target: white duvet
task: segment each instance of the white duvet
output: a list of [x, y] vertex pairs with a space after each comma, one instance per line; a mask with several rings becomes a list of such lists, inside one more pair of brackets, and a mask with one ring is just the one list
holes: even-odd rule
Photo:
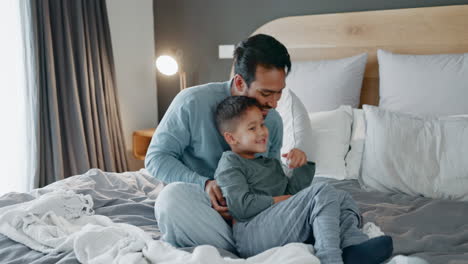
[[294, 243], [281, 247], [271, 249], [249, 259], [239, 259], [223, 258], [215, 247], [206, 245], [196, 247], [192, 253], [177, 249], [165, 242], [153, 239], [141, 229], [132, 225], [112, 222], [108, 217], [94, 214], [92, 210], [93, 204], [92, 198], [88, 195], [76, 194], [71, 191], [58, 190], [45, 194], [34, 200], [17, 205], [8, 206], [0, 209], [0, 233], [35, 250], [46, 253], [74, 251], [77, 258], [81, 263], [162, 263], [166, 264], [175, 263], [320, 263], [313, 253], [312, 246], [300, 243]]
[[[221, 256], [216, 248], [206, 245], [196, 247], [192, 253], [177, 249], [165, 242], [153, 239], [141, 229], [132, 225], [112, 222], [108, 217], [94, 214], [92, 210], [93, 204], [92, 198], [88, 195], [76, 194], [71, 191], [58, 190], [45, 194], [34, 200], [19, 204], [0, 208], [0, 233], [35, 250], [46, 253], [74, 251], [77, 258], [81, 263], [162, 263], [166, 264], [179, 263], [233, 263], [237, 264], [246, 263], [302, 263], [319, 264], [319, 260], [313, 255], [313, 246], [300, 243], [292, 243], [281, 247], [273, 248], [262, 253], [247, 259], [234, 259]], [[396, 264], [412, 263], [416, 264], [425, 263], [418, 259], [399, 256], [390, 262]], [[368, 224], [365, 228], [367, 232], [376, 235], [382, 234], [375, 225]]]

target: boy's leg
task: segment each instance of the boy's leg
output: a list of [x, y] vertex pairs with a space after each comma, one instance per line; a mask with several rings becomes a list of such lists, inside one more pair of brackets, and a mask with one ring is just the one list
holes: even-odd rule
[[168, 185], [161, 191], [155, 203], [155, 216], [161, 231], [163, 235], [162, 239], [177, 247], [191, 247], [206, 244], [227, 250], [231, 252], [235, 252], [235, 244], [232, 236], [232, 232], [231, 228], [218, 213], [211, 206], [210, 200], [205, 192], [198, 185], [185, 183], [173, 183]]
[[343, 260], [345, 264], [366, 264], [381, 263], [390, 257], [393, 251], [393, 244], [391, 236], [383, 236], [370, 239], [358, 228], [362, 226], [362, 219], [357, 205], [349, 193], [337, 189], [337, 193], [340, 201], [340, 209], [341, 213], [340, 218], [341, 240], [341, 247], [343, 251]]
[[340, 213], [341, 247], [342, 249], [351, 245], [356, 245], [368, 240], [370, 238], [361, 231], [360, 227], [362, 227], [362, 220], [361, 216], [359, 212], [359, 208], [350, 194], [346, 192], [341, 190], [337, 190], [337, 192], [340, 204]]
[[316, 207], [322, 207], [319, 212], [316, 213], [313, 222], [313, 231], [315, 242], [314, 247], [316, 251], [316, 256], [320, 259], [321, 263], [342, 263], [342, 252], [340, 246], [340, 205], [336, 199], [334, 188], [327, 188], [315, 198], [317, 201]]
[[324, 264], [329, 263], [342, 263], [340, 245], [340, 239], [339, 216], [340, 205], [336, 198], [336, 193], [334, 188], [325, 184], [315, 184], [298, 193], [287, 200], [274, 205], [261, 213], [248, 222], [237, 223], [234, 227], [234, 236], [237, 242], [237, 247], [238, 251], [242, 257], [248, 257], [262, 252], [270, 248], [284, 245], [293, 242], [305, 242], [315, 235], [315, 243], [316, 255]]

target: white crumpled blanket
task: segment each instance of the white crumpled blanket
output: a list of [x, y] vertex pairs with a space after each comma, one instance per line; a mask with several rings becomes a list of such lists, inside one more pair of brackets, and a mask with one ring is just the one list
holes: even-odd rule
[[[81, 263], [161, 263], [165, 264], [186, 263], [224, 263], [228, 264], [273, 263], [284, 264], [291, 263], [304, 263], [319, 264], [320, 262], [313, 254], [313, 246], [301, 243], [293, 243], [280, 247], [273, 248], [262, 253], [247, 259], [234, 259], [221, 256], [215, 247], [206, 245], [196, 247], [192, 253], [177, 249], [164, 241], [154, 240], [140, 228], [129, 224], [115, 223], [106, 216], [94, 215], [92, 198], [88, 195], [76, 194], [72, 191], [57, 190], [43, 195], [34, 200], [20, 204], [0, 208], [0, 233], [35, 250], [46, 253], [74, 251], [77, 258]], [[420, 259], [397, 256], [398, 260], [393, 259], [391, 263], [419, 264], [424, 263]], [[368, 223], [363, 228], [372, 237], [383, 234], [377, 226]]]

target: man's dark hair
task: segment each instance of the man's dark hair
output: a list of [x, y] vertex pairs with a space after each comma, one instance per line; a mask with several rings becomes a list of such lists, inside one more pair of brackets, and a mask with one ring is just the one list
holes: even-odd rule
[[257, 66], [262, 66], [268, 69], [276, 68], [285, 70], [287, 75], [290, 72], [291, 66], [290, 56], [285, 46], [277, 40], [271, 36], [263, 34], [257, 34], [239, 43], [236, 47], [234, 53], [234, 73], [240, 75], [245, 81], [248, 87], [255, 79], [255, 74]]
[[217, 127], [221, 134], [227, 131], [234, 131], [238, 121], [245, 113], [249, 109], [253, 107], [257, 107], [260, 109], [262, 108], [256, 99], [245, 96], [229, 96], [216, 106], [215, 118]]

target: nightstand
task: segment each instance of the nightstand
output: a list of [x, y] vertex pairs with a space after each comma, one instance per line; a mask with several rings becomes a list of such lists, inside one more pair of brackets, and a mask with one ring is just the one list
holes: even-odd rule
[[156, 129], [155, 128], [151, 128], [151, 129], [138, 130], [133, 132], [133, 154], [135, 158], [140, 160], [144, 160], [150, 143], [153, 135]]

